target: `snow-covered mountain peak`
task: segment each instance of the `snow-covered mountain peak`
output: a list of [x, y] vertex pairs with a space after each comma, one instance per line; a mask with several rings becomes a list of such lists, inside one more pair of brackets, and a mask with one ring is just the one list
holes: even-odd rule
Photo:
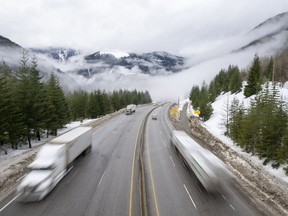
[[127, 57], [129, 56], [129, 53], [121, 51], [100, 51], [100, 55], [106, 55], [104, 54], [112, 55], [116, 58]]

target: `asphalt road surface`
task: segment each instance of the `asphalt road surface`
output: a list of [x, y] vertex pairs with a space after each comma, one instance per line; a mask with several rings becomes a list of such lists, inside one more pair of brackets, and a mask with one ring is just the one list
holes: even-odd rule
[[155, 107], [149, 107], [139, 108], [131, 115], [120, 115], [114, 118], [95, 131], [93, 135], [93, 140], [92, 151], [85, 157], [78, 158], [74, 163], [73, 168], [59, 183], [43, 201], [31, 203], [22, 203], [15, 199], [16, 194], [12, 194], [10, 198], [3, 203], [0, 208], [8, 204], [0, 213], [0, 215], [10, 216], [58, 216], [62, 216], [67, 215], [72, 216], [89, 215], [118, 216], [124, 216], [140, 215], [139, 187], [137, 184], [139, 176], [137, 162], [135, 158], [137, 138], [140, 126], [148, 112]]
[[152, 113], [158, 115], [158, 120], [152, 120], [151, 114], [148, 118], [145, 133], [145, 140], [143, 152], [147, 206], [147, 215], [156, 216], [217, 215], [246, 215], [261, 215], [252, 205], [248, 198], [235, 188], [216, 195], [210, 195], [205, 192], [194, 175], [187, 170], [170, 145], [170, 126], [167, 116], [168, 105], [156, 107], [150, 106], [139, 108], [131, 115], [119, 115], [95, 130], [93, 137], [92, 152], [85, 157], [81, 157], [76, 160], [71, 171], [66, 175], [43, 201], [30, 203], [22, 203], [17, 200], [16, 194], [11, 194], [0, 206], [0, 215], [11, 216], [62, 216], [66, 215], [73, 216], [141, 216], [138, 156], [140, 152], [136, 146], [138, 137], [140, 133], [140, 126], [149, 112], [154, 109]]
[[200, 184], [194, 174], [189, 172], [185, 167], [179, 157], [171, 146], [169, 128], [167, 125], [167, 106], [155, 109], [151, 114], [157, 114], [159, 119], [155, 120], [149, 118], [147, 122], [145, 143], [144, 148], [145, 170], [145, 174], [147, 189], [147, 198], [149, 215], [154, 216], [196, 215], [215, 216], [221, 216], [238, 215], [249, 216], [262, 215], [251, 204], [250, 200], [234, 187], [216, 194], [208, 194]]

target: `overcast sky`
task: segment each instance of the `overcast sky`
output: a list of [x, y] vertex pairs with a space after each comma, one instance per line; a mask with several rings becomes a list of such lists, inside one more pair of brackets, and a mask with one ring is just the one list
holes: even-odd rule
[[232, 38], [236, 35], [243, 34], [265, 20], [280, 13], [288, 10], [288, 0], [160, 0], [30, 0], [26, 1], [20, 0], [1, 0], [0, 15], [0, 35], [7, 37], [25, 48], [34, 47], [61, 46], [70, 47], [78, 49], [95, 51], [99, 50], [106, 51], [146, 52], [150, 51], [161, 50], [184, 56], [191, 51], [199, 52], [220, 44], [227, 39]]

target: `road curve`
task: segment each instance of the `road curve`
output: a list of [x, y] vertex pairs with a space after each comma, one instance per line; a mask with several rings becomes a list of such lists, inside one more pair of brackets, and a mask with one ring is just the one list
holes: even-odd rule
[[144, 149], [145, 173], [149, 216], [202, 215], [212, 216], [234, 215], [253, 216], [261, 215], [254, 206], [251, 205], [248, 198], [235, 188], [232, 188], [228, 191], [213, 195], [208, 194], [199, 183], [195, 175], [191, 173], [184, 167], [182, 162], [170, 145], [170, 135], [166, 117], [168, 106], [164, 107], [161, 106], [151, 113], [158, 114], [158, 120], [148, 119], [146, 129]]
[[53, 216], [62, 215], [76, 216], [83, 215], [87, 216], [98, 215], [111, 216], [115, 215], [136, 216], [140, 215], [140, 208], [138, 180], [138, 168], [135, 154], [136, 148], [137, 138], [140, 126], [144, 118], [153, 107], [148, 107], [139, 108], [131, 115], [119, 115], [97, 129], [93, 135], [92, 152], [85, 157], [81, 157], [76, 160], [71, 171], [65, 176], [53, 190], [43, 201], [31, 203], [22, 203], [14, 199], [15, 193], [10, 199], [0, 205], [1, 207], [0, 215], [11, 216], [19, 215], [24, 216]]

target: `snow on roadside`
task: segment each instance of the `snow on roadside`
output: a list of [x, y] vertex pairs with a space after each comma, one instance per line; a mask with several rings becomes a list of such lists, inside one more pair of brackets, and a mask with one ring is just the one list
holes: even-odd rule
[[[0, 172], [3, 167], [4, 167], [3, 164], [5, 160], [18, 156], [30, 150], [31, 150], [28, 145], [29, 144], [23, 144], [19, 146], [18, 145], [18, 149], [14, 150], [8, 145], [4, 146], [6, 147], [7, 154], [4, 153], [4, 151], [0, 151]], [[74, 128], [79, 126], [79, 125], [88, 123], [92, 121], [95, 121], [95, 119], [89, 119], [87, 120], [82, 121], [84, 122], [76, 121], [72, 122], [66, 125], [62, 128], [58, 130], [58, 135], [60, 135]], [[47, 140], [49, 140], [55, 137], [50, 135], [47, 139], [46, 136], [41, 138], [41, 141], [33, 140], [32, 141], [31, 146], [32, 144], [32, 148], [43, 144], [47, 142]]]
[[[235, 145], [233, 141], [229, 137], [225, 136], [225, 120], [227, 117], [227, 109], [231, 104], [234, 98], [239, 100], [240, 104], [243, 102], [244, 107], [247, 108], [250, 106], [251, 99], [255, 98], [253, 97], [247, 98], [243, 95], [243, 91], [236, 94], [232, 94], [229, 92], [218, 96], [216, 100], [212, 104], [214, 111], [210, 119], [202, 124], [208, 131], [224, 143], [230, 147], [241, 155], [247, 159], [252, 161], [255, 165], [269, 173], [273, 176], [278, 178], [288, 183], [288, 177], [283, 170], [284, 166], [282, 165], [277, 169], [273, 169], [269, 162], [265, 167], [263, 164], [264, 159], [260, 160], [257, 156], [252, 156], [251, 154], [244, 152], [240, 147]], [[288, 84], [283, 86], [285, 88], [279, 88], [280, 94], [284, 100], [288, 102]], [[187, 110], [188, 117], [192, 112], [193, 114], [193, 109], [190, 105]]]

